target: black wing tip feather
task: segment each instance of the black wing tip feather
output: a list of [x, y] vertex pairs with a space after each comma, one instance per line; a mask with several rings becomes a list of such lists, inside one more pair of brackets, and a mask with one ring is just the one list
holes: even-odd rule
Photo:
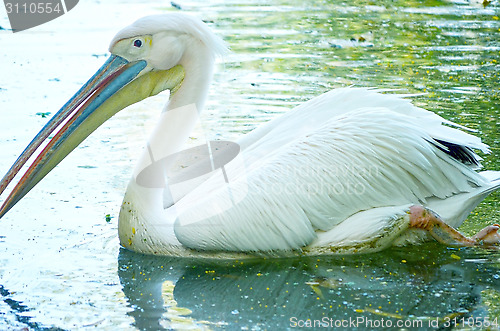
[[437, 143], [433, 143], [437, 148], [449, 155], [455, 159], [467, 165], [473, 166], [480, 167], [481, 165], [477, 156], [475, 152], [469, 147], [461, 145], [438, 139], [433, 140]]

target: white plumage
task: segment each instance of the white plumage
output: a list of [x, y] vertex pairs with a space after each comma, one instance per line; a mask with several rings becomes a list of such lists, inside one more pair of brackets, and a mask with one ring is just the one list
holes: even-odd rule
[[[112, 57], [48, 124], [56, 128], [59, 114], [74, 114], [30, 168], [0, 209], [0, 218], [59, 162], [97, 127], [123, 107], [166, 89], [172, 90], [171, 97], [149, 141], [126, 192], [119, 219], [119, 238], [124, 247], [143, 253], [185, 256], [228, 257], [255, 255], [273, 255], [322, 254], [375, 251], [390, 246], [417, 242], [430, 238], [427, 232], [414, 228], [420, 205], [438, 213], [447, 224], [457, 228], [482, 198], [500, 187], [500, 172], [477, 173], [480, 159], [472, 150], [477, 149], [487, 153], [488, 147], [461, 127], [431, 112], [415, 107], [403, 96], [397, 96], [388, 91], [352, 87], [337, 89], [317, 97], [254, 130], [237, 141], [242, 151], [233, 160], [213, 172], [164, 187], [144, 185], [138, 177], [149, 167], [157, 172], [150, 178], [163, 178], [165, 169], [158, 162], [181, 151], [204, 106], [215, 60], [225, 49], [225, 44], [202, 22], [188, 15], [177, 13], [142, 18], [116, 35], [110, 45]], [[36, 148], [54, 129], [44, 128], [25, 151], [0, 183], [0, 189], [4, 189]], [[434, 218], [440, 232], [431, 233], [434, 238], [458, 233]], [[194, 168], [170, 161], [176, 175], [185, 175]], [[421, 215], [423, 229], [428, 225], [424, 210]], [[489, 231], [496, 235], [497, 226]]]
[[[491, 191], [500, 185], [498, 179], [493, 183], [474, 171], [475, 165], [462, 163], [438, 148], [434, 138], [487, 152], [487, 148], [478, 138], [443, 124], [453, 125], [435, 114], [413, 106], [408, 100], [363, 88], [345, 88], [331, 91], [316, 98], [263, 125], [240, 139], [243, 163], [227, 164], [226, 170], [233, 181], [227, 185], [221, 185], [220, 172], [202, 183], [165, 211], [161, 200], [151, 196], [162, 197], [159, 191], [146, 194], [133, 180], [129, 186], [120, 218], [123, 237], [130, 238], [129, 224], [137, 224], [137, 228], [152, 227], [133, 236], [139, 242], [150, 242], [152, 246], [142, 245], [147, 253], [174, 254], [192, 254], [180, 248], [188, 247], [199, 250], [216, 250], [239, 252], [290, 254], [294, 251], [306, 251], [312, 254], [338, 252], [378, 250], [397, 242], [401, 243], [411, 236], [405, 216], [410, 205], [431, 203], [436, 212], [448, 215], [450, 207], [454, 212], [444, 221], [455, 227], [459, 226], [471, 210]], [[392, 232], [390, 236], [376, 245], [369, 245], [387, 231]], [[237, 204], [231, 204], [228, 186], [233, 195], [243, 197]], [[472, 205], [454, 203], [462, 197]], [[173, 238], [172, 243], [162, 242], [162, 238]], [[121, 242], [127, 246], [128, 240]]]

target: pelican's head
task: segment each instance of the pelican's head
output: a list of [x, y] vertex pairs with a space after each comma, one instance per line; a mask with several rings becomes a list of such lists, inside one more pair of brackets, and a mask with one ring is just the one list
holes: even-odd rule
[[91, 133], [109, 118], [125, 107], [165, 90], [170, 90], [171, 96], [180, 89], [186, 75], [186, 70], [194, 61], [196, 56], [204, 56], [204, 61], [197, 61], [198, 65], [213, 65], [213, 58], [224, 50], [224, 44], [202, 21], [185, 14], [176, 13], [143, 17], [120, 31], [112, 40], [109, 48], [111, 55], [103, 65], [90, 79], [54, 116], [35, 137], [0, 182], [0, 195], [23, 166], [33, 155], [50, 135], [60, 128], [36, 158], [0, 208], [0, 218], [9, 210]]

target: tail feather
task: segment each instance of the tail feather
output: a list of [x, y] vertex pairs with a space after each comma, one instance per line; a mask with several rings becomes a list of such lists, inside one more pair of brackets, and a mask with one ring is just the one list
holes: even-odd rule
[[500, 185], [500, 171], [494, 171], [488, 170], [490, 171], [483, 171], [479, 173], [482, 176], [489, 182], [491, 183], [494, 188], [495, 186], [497, 190], [498, 189]]
[[477, 205], [491, 193], [499, 189], [500, 189], [500, 171], [484, 171], [480, 173], [486, 180], [487, 184], [483, 186], [466, 193], [461, 193], [445, 199], [433, 198], [429, 200], [426, 206], [439, 214], [447, 224], [456, 228], [459, 227]]

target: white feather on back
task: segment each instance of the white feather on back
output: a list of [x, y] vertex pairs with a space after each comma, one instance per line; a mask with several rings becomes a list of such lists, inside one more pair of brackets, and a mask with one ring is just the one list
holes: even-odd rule
[[[206, 250], [259, 251], [300, 249], [315, 240], [317, 231], [327, 231], [357, 212], [377, 207], [398, 206], [416, 203], [425, 205], [428, 198], [444, 199], [462, 192], [469, 192], [486, 183], [484, 179], [468, 166], [456, 160], [435, 146], [434, 138], [487, 151], [487, 147], [477, 138], [441, 123], [451, 124], [437, 115], [414, 106], [408, 101], [393, 95], [386, 95], [364, 88], [347, 88], [331, 91], [307, 102], [250, 133], [240, 140], [245, 166], [228, 164], [225, 169], [233, 181], [222, 189], [214, 176], [176, 203], [179, 217], [175, 224], [175, 233], [180, 242], [187, 247]], [[227, 193], [228, 187], [232, 195], [243, 197], [236, 204]]]

